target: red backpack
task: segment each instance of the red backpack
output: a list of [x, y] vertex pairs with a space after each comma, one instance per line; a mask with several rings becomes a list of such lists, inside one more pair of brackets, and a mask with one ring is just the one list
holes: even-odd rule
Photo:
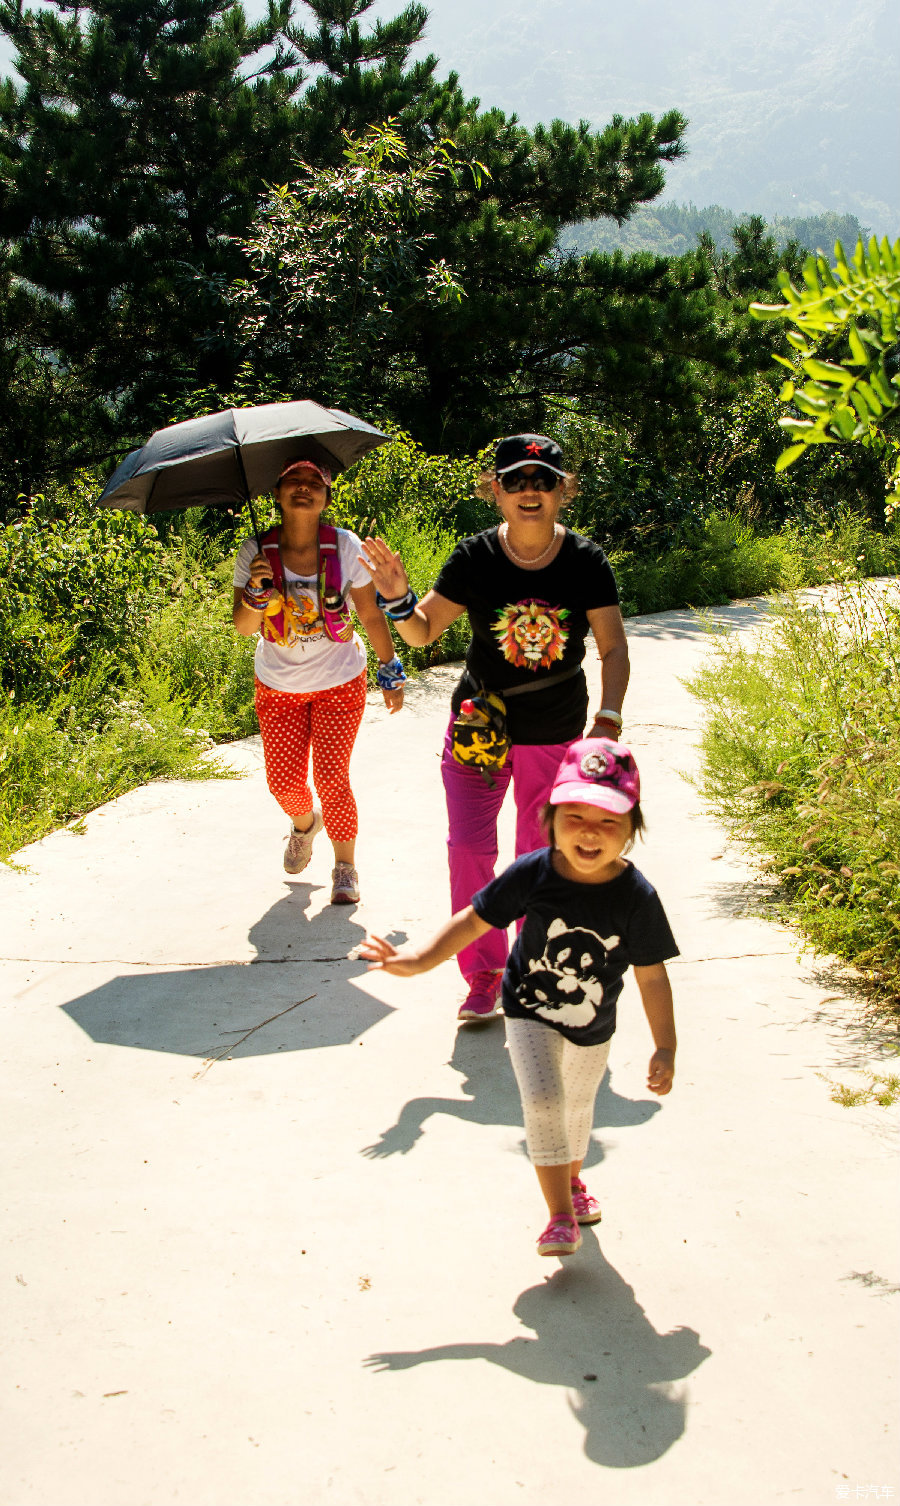
[[[336, 642], [349, 642], [353, 635], [351, 614], [342, 589], [337, 533], [333, 525], [320, 522], [318, 534], [318, 562], [317, 573], [319, 600], [319, 614], [326, 637]], [[268, 602], [260, 629], [267, 640], [288, 646], [303, 634], [298, 629], [301, 622], [308, 630], [312, 625], [297, 608], [289, 592], [285, 592], [285, 576], [279, 541], [280, 529], [276, 526], [263, 535], [259, 547], [269, 562], [275, 591]]]

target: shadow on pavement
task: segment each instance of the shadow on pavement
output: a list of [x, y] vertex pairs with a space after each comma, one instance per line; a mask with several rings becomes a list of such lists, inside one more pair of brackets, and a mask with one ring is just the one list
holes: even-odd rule
[[363, 938], [365, 931], [347, 912], [308, 921], [303, 912], [309, 896], [308, 886], [293, 885], [291, 893], [276, 903], [248, 932], [259, 955], [249, 962], [144, 972], [115, 978], [63, 1006], [64, 1011], [96, 1042], [210, 1059], [224, 1054], [234, 1058], [349, 1044], [391, 1012], [391, 1007], [347, 985], [366, 970], [364, 963], [347, 961], [347, 952]]
[[[523, 1126], [521, 1102], [505, 1043], [502, 1025], [497, 1023], [458, 1030], [449, 1064], [464, 1078], [459, 1087], [465, 1098], [422, 1097], [409, 1100], [403, 1107], [395, 1125], [384, 1131], [377, 1142], [363, 1149], [362, 1154], [374, 1159], [408, 1153], [424, 1134], [427, 1121], [435, 1115], [445, 1114], [466, 1122], [479, 1124]], [[598, 1092], [594, 1118], [594, 1128], [631, 1126], [647, 1122], [661, 1107], [660, 1103], [628, 1099], [615, 1094], [611, 1085], [611, 1074], [607, 1072]], [[592, 1139], [585, 1161], [586, 1167], [599, 1165], [605, 1157], [602, 1144]]]
[[518, 1337], [504, 1344], [469, 1342], [416, 1351], [373, 1354], [364, 1362], [375, 1371], [394, 1371], [441, 1361], [486, 1360], [538, 1384], [565, 1387], [569, 1409], [585, 1430], [584, 1451], [593, 1462], [611, 1468], [634, 1468], [657, 1460], [684, 1434], [686, 1422], [686, 1391], [672, 1383], [684, 1379], [711, 1354], [694, 1330], [682, 1326], [667, 1334], [658, 1334], [635, 1298], [633, 1290], [603, 1256], [592, 1229], [585, 1229], [583, 1249], [546, 1281], [521, 1293], [513, 1310], [524, 1326], [535, 1331], [536, 1338]]

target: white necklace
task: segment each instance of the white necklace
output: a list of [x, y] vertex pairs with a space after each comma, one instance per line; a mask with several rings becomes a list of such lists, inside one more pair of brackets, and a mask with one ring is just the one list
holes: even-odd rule
[[553, 535], [549, 544], [542, 553], [533, 558], [524, 558], [518, 555], [509, 544], [508, 539], [509, 526], [506, 521], [500, 526], [499, 533], [504, 548], [510, 557], [518, 564], [526, 567], [537, 565], [550, 553], [557, 541], [558, 537], [564, 533], [564, 529], [555, 521], [553, 528]]

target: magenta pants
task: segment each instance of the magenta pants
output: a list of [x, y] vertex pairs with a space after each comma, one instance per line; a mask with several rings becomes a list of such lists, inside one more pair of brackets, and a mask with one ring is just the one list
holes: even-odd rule
[[[494, 773], [495, 786], [492, 790], [477, 770], [454, 762], [451, 751], [452, 717], [446, 734], [442, 759], [442, 773], [448, 809], [448, 850], [452, 912], [456, 913], [468, 906], [474, 894], [494, 877], [498, 851], [497, 823], [501, 806], [511, 781], [517, 810], [515, 853], [516, 857], [548, 845], [539, 823], [539, 814], [548, 797], [557, 769], [570, 742], [550, 745], [512, 745], [503, 769]], [[508, 954], [507, 933], [494, 928], [457, 955], [460, 970], [468, 982], [480, 970], [504, 970]]]

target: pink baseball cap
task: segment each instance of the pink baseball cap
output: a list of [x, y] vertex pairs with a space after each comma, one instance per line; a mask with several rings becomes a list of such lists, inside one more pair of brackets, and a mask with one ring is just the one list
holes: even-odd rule
[[628, 747], [605, 738], [586, 738], [572, 744], [560, 764], [549, 798], [551, 805], [566, 803], [585, 803], [620, 814], [630, 811], [640, 800], [640, 777], [635, 761]]
[[320, 477], [326, 487], [330, 487], [332, 483], [332, 473], [328, 467], [305, 458], [299, 458], [287, 462], [278, 478], [277, 485], [290, 476], [295, 474], [304, 469], [310, 470]]

